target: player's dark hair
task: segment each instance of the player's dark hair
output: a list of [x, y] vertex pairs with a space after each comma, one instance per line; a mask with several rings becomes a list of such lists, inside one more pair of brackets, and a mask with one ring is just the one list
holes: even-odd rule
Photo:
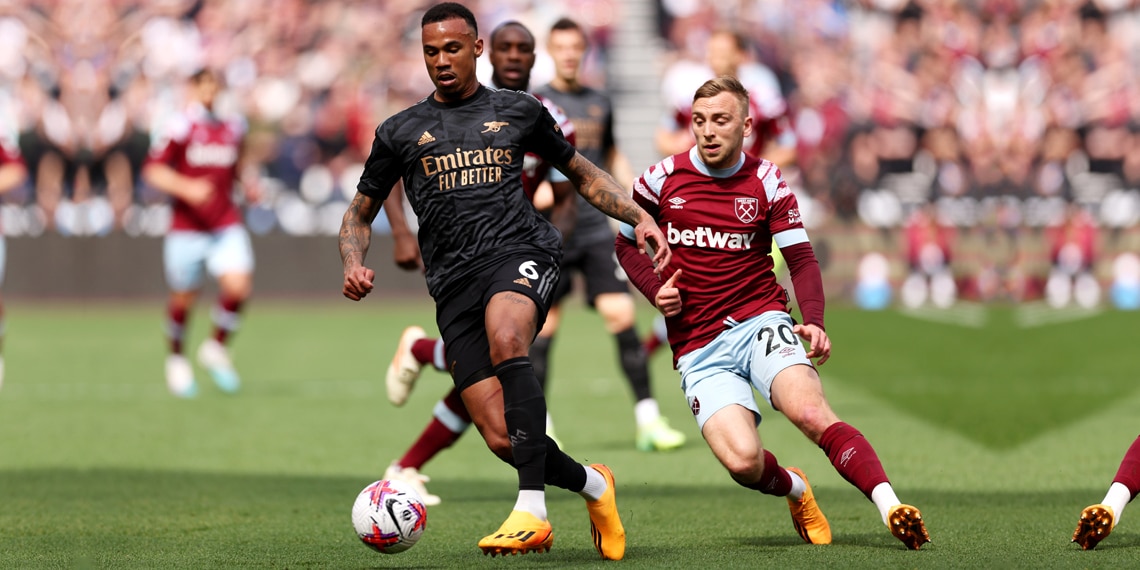
[[478, 30], [476, 20], [474, 14], [466, 7], [460, 4], [453, 2], [445, 2], [435, 5], [428, 9], [424, 14], [421, 20], [421, 27], [431, 24], [445, 21], [453, 19], [464, 19], [476, 37], [478, 37]]
[[912, 20], [916, 22], [920, 21], [924, 15], [924, 10], [918, 3], [913, 0], [910, 0], [897, 15], [897, 21], [901, 23], [902, 21]]
[[583, 28], [575, 21], [567, 17], [560, 17], [551, 27], [550, 32], [552, 33], [556, 31], [577, 31], [583, 39], [587, 46], [589, 45], [589, 39]]
[[1079, 7], [1078, 14], [1082, 23], [1089, 22], [1098, 22], [1103, 23], [1106, 19], [1106, 14], [1095, 2], [1087, 1]]
[[208, 77], [218, 79], [218, 75], [215, 71], [208, 67], [202, 67], [193, 72], [187, 79], [192, 83], [197, 84]]
[[747, 116], [748, 110], [749, 93], [739, 80], [731, 76], [721, 76], [708, 80], [697, 89], [694, 96], [693, 102], [703, 99], [710, 98], [725, 92], [735, 95], [740, 102], [744, 115]]
[[503, 30], [508, 27], [517, 27], [526, 33], [531, 38], [531, 43], [535, 43], [535, 39], [533, 33], [525, 25], [518, 21], [514, 20], [509, 20], [500, 24], [494, 28], [489, 37], [490, 42], [493, 44], [497, 35]]

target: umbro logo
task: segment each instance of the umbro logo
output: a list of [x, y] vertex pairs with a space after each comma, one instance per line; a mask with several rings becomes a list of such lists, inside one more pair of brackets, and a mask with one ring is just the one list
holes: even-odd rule
[[418, 140], [417, 146], [421, 146], [428, 143], [433, 142], [436, 140], [428, 131], [424, 131], [424, 132]]
[[501, 128], [510, 124], [508, 122], [490, 121], [482, 124], [487, 128], [480, 133], [485, 133], [490, 132], [495, 133], [500, 132]]
[[842, 452], [840, 459], [840, 464], [845, 467], [850, 460], [856, 453], [855, 447], [850, 447]]
[[526, 277], [522, 277], [513, 281], [515, 284], [519, 284], [525, 286], [529, 288], [533, 288], [530, 282], [529, 281]]
[[671, 209], [682, 209], [686, 201], [682, 198], [678, 197], [674, 197], [667, 200], [671, 205]]

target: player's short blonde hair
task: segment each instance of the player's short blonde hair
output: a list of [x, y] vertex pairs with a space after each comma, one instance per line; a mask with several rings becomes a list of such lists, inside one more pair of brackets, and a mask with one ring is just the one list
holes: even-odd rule
[[738, 100], [741, 107], [742, 117], [748, 116], [749, 93], [739, 80], [731, 76], [720, 76], [707, 81], [696, 90], [693, 100], [694, 103], [701, 99], [710, 98], [725, 92], [733, 94]]

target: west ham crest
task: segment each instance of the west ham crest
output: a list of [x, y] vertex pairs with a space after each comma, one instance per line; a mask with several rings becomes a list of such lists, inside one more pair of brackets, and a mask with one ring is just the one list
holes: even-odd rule
[[739, 197], [735, 199], [735, 212], [739, 220], [745, 223], [750, 223], [756, 219], [758, 212], [758, 206], [759, 202], [757, 198], [743, 198]]

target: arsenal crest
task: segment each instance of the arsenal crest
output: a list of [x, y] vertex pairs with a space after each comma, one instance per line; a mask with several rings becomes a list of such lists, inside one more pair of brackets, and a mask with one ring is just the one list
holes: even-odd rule
[[744, 223], [750, 223], [757, 218], [759, 202], [757, 198], [745, 198], [739, 197], [735, 199], [735, 212], [738, 219]]

